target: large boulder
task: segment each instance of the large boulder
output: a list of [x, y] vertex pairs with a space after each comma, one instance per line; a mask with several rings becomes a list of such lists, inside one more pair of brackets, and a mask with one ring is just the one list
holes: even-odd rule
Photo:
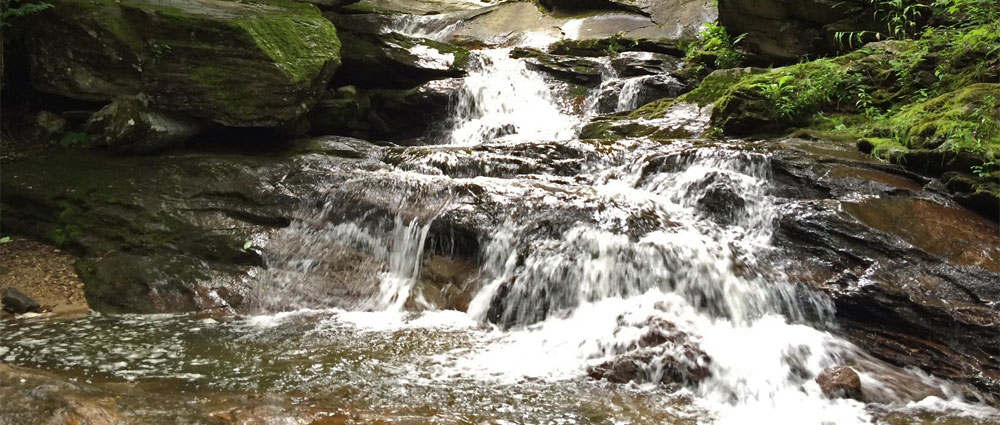
[[597, 6], [597, 10], [576, 8], [569, 13], [562, 13], [558, 9], [552, 14], [529, 2], [505, 2], [487, 9], [483, 13], [457, 23], [450, 31], [450, 40], [482, 45], [528, 45], [540, 48], [556, 39], [585, 40], [607, 39], [611, 37], [648, 40], [694, 40], [704, 23], [715, 21], [717, 13], [713, 3], [705, 0], [670, 1], [648, 0], [621, 0], [618, 7], [608, 8]]
[[334, 27], [313, 5], [283, 0], [258, 0], [246, 2], [201, 0], [190, 1], [114, 0], [53, 0], [51, 8], [37, 15], [28, 41], [31, 83], [38, 90], [71, 98], [92, 101], [109, 101], [114, 98], [145, 93], [154, 108], [183, 112], [230, 126], [275, 126], [293, 121], [310, 109], [317, 100], [340, 62], [340, 44]]
[[853, 151], [853, 145], [824, 143], [824, 150], [813, 151], [820, 142], [790, 139], [781, 142], [787, 149], [771, 157], [776, 197], [793, 201], [781, 209], [773, 242], [785, 260], [785, 271], [792, 280], [818, 288], [829, 295], [835, 303], [838, 332], [873, 355], [894, 364], [918, 367], [929, 373], [974, 385], [995, 399], [1000, 392], [997, 336], [1000, 332], [1000, 314], [994, 306], [1000, 301], [1000, 231], [996, 224], [948, 201], [927, 177], [904, 171], [901, 167], [875, 162]]
[[797, 62], [802, 56], [831, 53], [839, 47], [836, 38], [837, 32], [865, 31], [876, 30], [872, 10], [865, 11], [869, 3], [857, 0], [840, 1], [828, 0], [788, 1], [783, 0], [719, 0], [718, 5], [719, 22], [728, 29], [730, 34], [746, 34], [742, 45], [751, 55], [751, 59], [761, 63], [784, 63]]

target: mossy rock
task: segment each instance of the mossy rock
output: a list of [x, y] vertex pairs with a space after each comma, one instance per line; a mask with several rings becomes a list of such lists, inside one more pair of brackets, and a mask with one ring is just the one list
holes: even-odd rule
[[954, 194], [955, 200], [967, 207], [993, 220], [1000, 220], [1000, 174], [996, 172], [989, 176], [979, 177], [957, 172], [947, 172], [941, 177], [947, 189]]
[[315, 103], [340, 62], [340, 44], [335, 28], [313, 5], [285, 0], [220, 1], [84, 0], [52, 0], [53, 7], [35, 16], [28, 42], [32, 85], [42, 91], [76, 99], [105, 102], [120, 96], [145, 94], [154, 108], [183, 112], [230, 126], [275, 126], [294, 121]]
[[949, 92], [923, 102], [913, 104], [906, 107], [886, 121], [886, 125], [890, 127], [899, 139], [904, 141], [905, 146], [916, 149], [1000, 149], [1000, 84], [979, 83], [955, 91]]

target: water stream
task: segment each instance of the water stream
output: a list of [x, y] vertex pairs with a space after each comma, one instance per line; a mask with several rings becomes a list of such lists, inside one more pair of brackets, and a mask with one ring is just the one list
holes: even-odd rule
[[[537, 172], [506, 176], [496, 169], [514, 153], [488, 156], [465, 176], [415, 172], [458, 154], [447, 150], [416, 158], [391, 173], [358, 170], [352, 186], [331, 191], [318, 210], [306, 208], [295, 223], [272, 236], [266, 245], [268, 268], [253, 277], [252, 314], [221, 319], [187, 315], [130, 316], [100, 315], [56, 320], [26, 319], [0, 324], [0, 359], [8, 363], [50, 370], [90, 384], [135, 383], [140, 389], [124, 396], [145, 407], [132, 414], [150, 423], [202, 423], [208, 413], [248, 394], [271, 394], [283, 412], [363, 415], [361, 421], [423, 418], [420, 422], [586, 424], [594, 423], [851, 424], [934, 413], [927, 423], [942, 418], [964, 424], [1000, 420], [995, 411], [965, 403], [946, 383], [875, 360], [827, 331], [832, 305], [824, 298], [789, 281], [780, 270], [762, 259], [769, 250], [776, 214], [767, 154], [682, 141], [668, 146], [646, 141], [622, 141], [631, 144], [619, 154], [584, 163], [569, 176]], [[496, 152], [541, 142], [580, 146], [575, 137], [584, 118], [560, 103], [547, 80], [502, 49], [477, 50], [441, 144], [468, 147], [496, 146]], [[447, 196], [428, 196], [417, 187], [474, 184], [484, 190], [479, 196], [500, 212], [479, 253], [468, 312], [440, 310], [418, 291], [431, 228], [443, 215], [478, 206], [453, 204]], [[870, 388], [882, 387], [875, 408], [853, 400], [828, 400], [813, 379], [826, 367], [852, 363]], [[595, 367], [624, 357], [642, 371], [640, 378], [626, 385], [587, 379]], [[393, 212], [363, 214], [348, 213], [362, 196], [396, 197]], [[704, 370], [703, 380], [674, 386], [667, 377], [679, 370]], [[939, 395], [912, 403], [902, 389], [917, 386], [935, 389]], [[618, 109], [633, 109], [638, 85], [626, 80]], [[172, 413], [180, 391], [202, 397], [182, 414]], [[661, 345], [643, 342], [652, 335], [667, 335]], [[392, 188], [379, 183], [388, 179], [401, 183]], [[902, 384], [885, 385], [887, 375]], [[530, 156], [515, 158], [530, 165]]]

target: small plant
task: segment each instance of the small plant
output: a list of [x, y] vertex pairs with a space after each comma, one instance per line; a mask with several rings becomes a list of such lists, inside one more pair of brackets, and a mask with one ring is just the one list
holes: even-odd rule
[[1000, 21], [1000, 3], [995, 0], [935, 0], [931, 7], [933, 8], [936, 15], [947, 15], [960, 17], [959, 21], [961, 25], [981, 25], [993, 23]]
[[997, 160], [991, 151], [989, 154], [988, 160], [981, 165], [975, 165], [971, 166], [971, 171], [977, 176], [981, 178], [986, 178], [991, 176], [994, 171], [1000, 169], [1000, 166], [998, 166]]
[[859, 31], [839, 31], [834, 34], [835, 42], [843, 49], [852, 50], [872, 40], [897, 39], [912, 39], [920, 33], [920, 20], [931, 7], [920, 0], [866, 0], [874, 9], [872, 18], [876, 21], [885, 24], [886, 33], [865, 30]]
[[609, 39], [609, 43], [606, 49], [607, 53], [611, 55], [616, 54], [638, 45], [638, 40], [625, 38], [626, 33], [623, 31], [619, 31], [611, 36]]
[[87, 147], [91, 145], [90, 137], [86, 133], [71, 131], [66, 133], [58, 143], [61, 146], [65, 148], [72, 148]]
[[713, 65], [718, 69], [732, 68], [739, 66], [743, 59], [743, 55], [741, 51], [737, 49], [737, 45], [745, 38], [746, 34], [742, 34], [735, 37], [731, 37], [726, 28], [720, 24], [712, 23], [707, 23], [699, 33], [699, 41], [689, 46], [686, 53], [686, 60], [690, 61], [699, 59], [702, 56], [714, 56], [715, 60]]
[[14, 0], [2, 0], [3, 11], [0, 15], [0, 27], [7, 28], [11, 27], [17, 18], [19, 18], [43, 11], [54, 6], [45, 2]]
[[758, 83], [750, 86], [759, 91], [766, 99], [768, 99], [774, 110], [781, 118], [788, 120], [792, 118], [796, 110], [793, 99], [794, 86], [790, 83], [794, 80], [793, 76], [787, 75], [779, 78], [776, 82], [768, 83]]

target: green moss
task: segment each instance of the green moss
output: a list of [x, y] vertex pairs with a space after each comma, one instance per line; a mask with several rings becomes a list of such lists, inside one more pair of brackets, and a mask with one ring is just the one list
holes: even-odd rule
[[227, 69], [207, 66], [194, 69], [189, 76], [190, 80], [200, 89], [210, 101], [226, 114], [230, 116], [245, 116], [254, 113], [258, 106], [257, 102], [262, 102], [267, 100], [254, 97], [252, 91], [244, 85], [234, 84], [234, 76]]
[[873, 126], [873, 132], [883, 131], [890, 134], [901, 144], [909, 148], [961, 150], [969, 151], [993, 157], [1000, 148], [1000, 84], [979, 83], [935, 97], [926, 101], [905, 106], [882, 122]]
[[450, 54], [454, 55], [454, 61], [452, 67], [458, 69], [464, 69], [468, 66], [470, 58], [470, 54], [469, 50], [461, 47], [428, 39], [421, 39], [420, 41], [424, 44], [439, 51], [441, 54]]
[[320, 73], [327, 62], [333, 58], [339, 62], [340, 43], [334, 26], [316, 11], [315, 16], [269, 16], [237, 20], [236, 25], [246, 30], [258, 47], [273, 60], [276, 66], [295, 83], [307, 82]]

